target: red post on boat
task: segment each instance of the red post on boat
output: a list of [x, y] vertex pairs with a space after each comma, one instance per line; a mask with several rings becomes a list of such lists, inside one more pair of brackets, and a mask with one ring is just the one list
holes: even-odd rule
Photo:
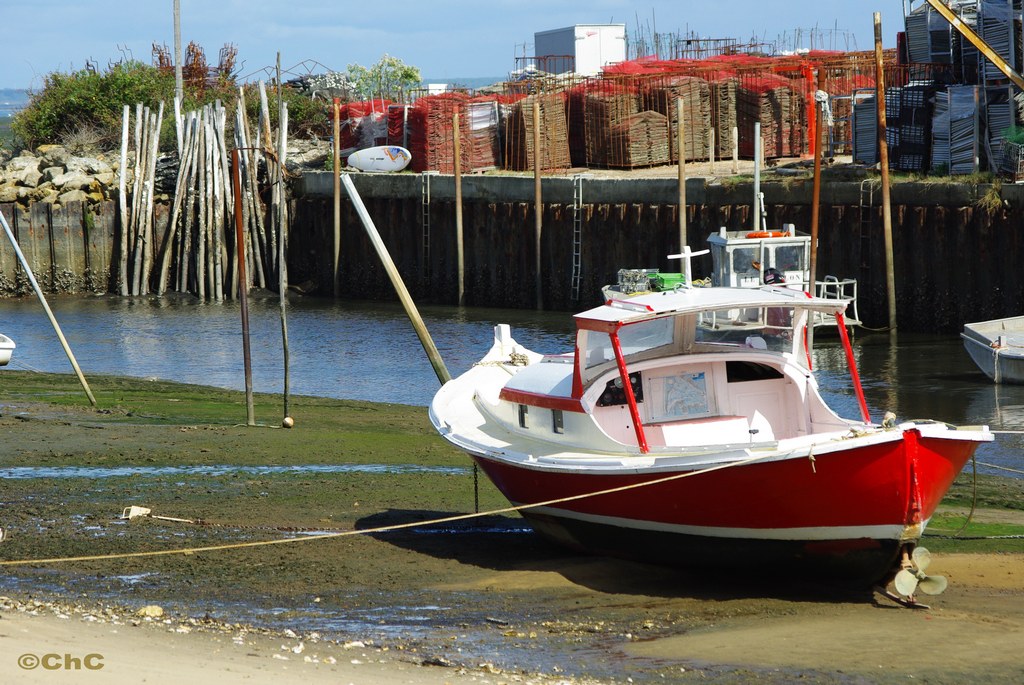
[[617, 364], [627, 400], [628, 406], [641, 453], [645, 454], [650, 451], [648, 446], [635, 396], [632, 386], [619, 339], [617, 330], [610, 332], [610, 337]]
[[840, 312], [836, 312], [835, 317], [837, 326], [843, 345], [851, 375], [851, 377], [860, 408], [862, 417], [865, 423], [870, 423], [870, 417], [863, 391], [856, 364], [853, 354], [849, 336], [846, 329], [844, 316]]

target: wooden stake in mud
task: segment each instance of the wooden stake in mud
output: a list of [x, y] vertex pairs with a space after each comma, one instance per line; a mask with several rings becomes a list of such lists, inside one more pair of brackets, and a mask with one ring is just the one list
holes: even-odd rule
[[243, 339], [243, 353], [245, 384], [247, 425], [255, 426], [250, 346], [249, 325], [247, 298], [247, 282], [245, 273], [245, 244], [242, 217], [240, 171], [239, 166], [239, 151], [236, 147], [232, 152], [233, 179], [234, 191], [234, 207], [236, 234], [237, 257], [239, 276], [237, 285], [240, 304]]
[[886, 138], [885, 90], [883, 62], [881, 16], [877, 11], [874, 15], [875, 58], [876, 66], [876, 103], [878, 124], [877, 128], [879, 147], [879, 162], [881, 178], [883, 225], [886, 260], [886, 275], [890, 334], [895, 334], [897, 330], [896, 302], [890, 194], [888, 167], [888, 152]]
[[439, 380], [443, 384], [449, 381], [451, 377], [405, 285], [403, 280], [360, 197], [349, 175], [345, 174], [342, 179], [347, 192], [388, 275]]
[[0, 222], [39, 300], [56, 334], [61, 345], [73, 368], [92, 406], [96, 406], [97, 402], [58, 323], [49, 306], [43, 293], [36, 280], [29, 264], [25, 257], [2, 212], [0, 212]]
[[129, 292], [128, 276], [128, 254], [130, 218], [128, 212], [126, 196], [126, 174], [128, 142], [129, 138], [130, 108], [126, 103], [123, 108], [122, 134], [120, 164], [118, 172], [119, 180], [118, 196], [120, 215], [120, 223], [119, 286], [120, 295], [127, 296]]

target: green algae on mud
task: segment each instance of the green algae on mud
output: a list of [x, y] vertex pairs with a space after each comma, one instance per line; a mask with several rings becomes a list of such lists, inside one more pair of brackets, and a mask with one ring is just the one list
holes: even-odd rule
[[[180, 615], [269, 623], [302, 631], [331, 631], [446, 662], [581, 673], [607, 681], [737, 683], [785, 679], [821, 682], [904, 682], [911, 676], [936, 682], [1007, 681], [1020, 670], [1011, 645], [1019, 644], [1024, 598], [1016, 574], [1023, 555], [963, 554], [949, 591], [938, 602], [951, 610], [923, 627], [910, 614], [901, 622], [871, 603], [871, 593], [741, 577], [710, 577], [625, 561], [580, 556], [546, 543], [514, 515], [495, 515], [430, 527], [425, 522], [474, 510], [474, 480], [468, 459], [433, 433], [424, 408], [304, 397], [290, 398], [295, 428], [281, 429], [281, 396], [256, 396], [257, 427], [246, 427], [244, 398], [241, 392], [157, 381], [104, 377], [89, 379], [100, 406], [90, 408], [74, 377], [0, 371], [0, 429], [5, 433], [0, 468], [68, 469], [63, 477], [4, 477], [0, 494], [0, 523], [11, 533], [0, 549], [0, 559], [13, 561], [167, 551], [164, 556], [110, 558], [54, 564], [21, 563], [2, 567], [0, 591], [10, 595], [56, 596], [135, 607], [156, 603]], [[780, 635], [807, 622], [827, 621], [827, 629], [808, 632], [809, 662], [781, 663], [739, 655], [725, 659], [682, 648], [692, 635], [745, 630], [748, 623], [766, 626]], [[947, 632], [928, 638], [934, 643], [1001, 620], [992, 648], [1006, 659], [978, 664], [976, 656], [931, 649], [928, 663], [909, 671], [902, 653], [880, 656], [856, 651], [866, 644], [904, 645], [907, 631], [947, 626]], [[1012, 504], [1021, 484], [982, 478], [978, 497], [986, 506], [982, 524], [999, 502]], [[969, 510], [974, 487], [960, 476], [943, 523], [950, 527]], [[146, 506], [158, 515], [204, 521], [203, 525], [153, 519], [117, 520], [122, 507]], [[479, 505], [482, 512], [508, 506], [488, 481], [480, 480]], [[360, 531], [395, 525], [416, 525], [399, 531], [328, 538], [297, 530]], [[184, 555], [187, 548], [279, 541], [284, 543]], [[377, 465], [380, 469], [302, 469], [340, 464]], [[971, 581], [1004, 579], [1008, 584], [991, 588]], [[837, 670], [830, 662], [837, 654], [853, 665]], [[228, 466], [215, 473], [182, 467]], [[1001, 508], [1012, 527], [1019, 512]], [[301, 467], [294, 470], [259, 470], [266, 465]], [[959, 541], [955, 548], [970, 552], [975, 542]], [[630, 651], [641, 646], [655, 650], [648, 656]], [[957, 559], [935, 559], [936, 569]], [[437, 468], [402, 469], [410, 464]]]
[[[434, 465], [467, 465], [467, 457], [437, 438], [423, 407], [297, 396], [289, 397], [289, 412], [296, 423], [292, 429], [280, 429], [284, 406], [281, 395], [257, 394], [254, 401], [256, 427], [246, 427], [245, 397], [243, 392], [173, 382], [95, 375], [88, 381], [99, 405], [92, 409], [73, 375], [3, 371], [0, 376], [2, 422], [19, 421], [18, 431], [6, 430], [7, 449], [0, 457], [0, 463], [41, 464], [57, 461], [65, 465], [91, 464], [103, 461], [131, 464], [196, 464], [391, 463]], [[69, 429], [54, 436], [48, 422], [58, 422]], [[33, 440], [34, 434], [47, 434], [46, 439]]]

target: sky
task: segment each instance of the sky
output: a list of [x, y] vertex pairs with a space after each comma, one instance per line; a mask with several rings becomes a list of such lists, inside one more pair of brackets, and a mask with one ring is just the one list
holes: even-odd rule
[[[202, 47], [210, 64], [217, 64], [219, 50], [228, 42], [238, 48], [239, 75], [251, 81], [273, 68], [279, 51], [283, 70], [293, 76], [345, 70], [348, 64], [372, 65], [386, 53], [419, 68], [428, 81], [457, 81], [461, 78], [505, 77], [518, 66], [516, 57], [533, 56], [533, 33], [578, 24], [625, 23], [631, 38], [637, 30], [694, 34], [700, 37], [793, 43], [797, 36], [802, 38], [797, 47], [808, 47], [808, 36], [813, 32], [822, 37], [825, 48], [873, 50], [873, 12], [881, 12], [884, 47], [895, 47], [895, 34], [903, 28], [904, 0], [640, 0], [385, 0], [375, 3], [342, 0], [180, 0], [182, 45], [194, 41]], [[5, 26], [3, 55], [0, 59], [0, 87], [39, 89], [46, 74], [82, 69], [89, 61], [102, 69], [127, 57], [151, 63], [153, 43], [163, 44], [173, 51], [173, 0], [0, 0], [0, 12]]]

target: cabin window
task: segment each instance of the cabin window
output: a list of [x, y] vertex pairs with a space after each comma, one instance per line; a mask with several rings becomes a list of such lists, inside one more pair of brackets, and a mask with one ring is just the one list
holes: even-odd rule
[[[673, 317], [664, 317], [623, 326], [619, 329], [618, 336], [623, 355], [628, 356], [672, 344], [673, 340]], [[610, 335], [589, 330], [586, 342], [586, 367], [590, 368], [615, 360]]]
[[726, 361], [727, 378], [727, 382], [731, 383], [755, 381], [776, 379], [780, 379], [784, 378], [783, 374], [773, 367], [763, 364], [753, 362], [739, 361]]
[[552, 431], [556, 434], [564, 434], [564, 419], [562, 410], [554, 409], [552, 411]]
[[528, 428], [527, 422], [528, 416], [528, 406], [523, 404], [518, 404], [518, 414], [519, 426], [522, 428]]

